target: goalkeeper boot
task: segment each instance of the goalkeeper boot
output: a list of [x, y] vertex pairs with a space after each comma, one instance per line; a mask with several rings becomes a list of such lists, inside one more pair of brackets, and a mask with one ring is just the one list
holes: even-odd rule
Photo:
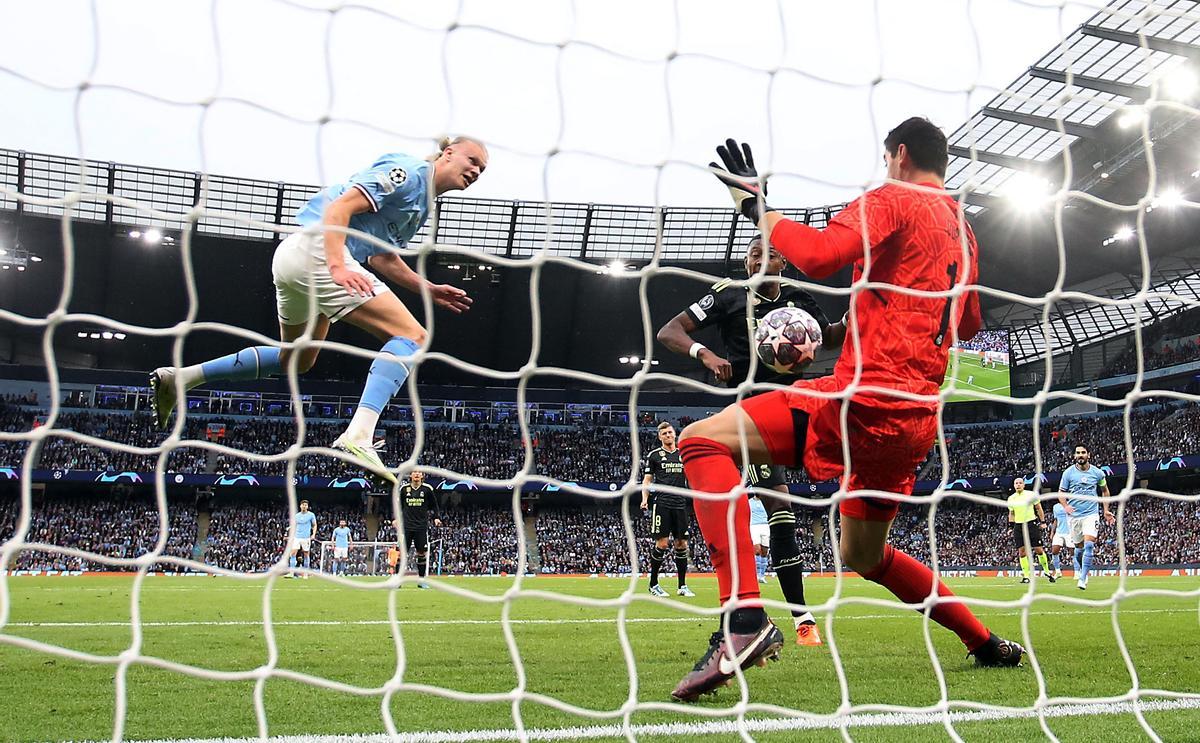
[[695, 597], [695, 595], [687, 585], [681, 585], [677, 591], [677, 595], [682, 597], [691, 598]]
[[655, 584], [650, 586], [648, 591], [651, 596], [660, 597], [668, 597], [669, 595], [659, 584]]
[[386, 486], [393, 486], [398, 484], [398, 480], [394, 474], [388, 470], [380, 458], [375, 444], [365, 445], [353, 443], [344, 433], [334, 441], [330, 448], [347, 453], [354, 457], [362, 467], [378, 479]]
[[170, 416], [176, 405], [175, 375], [177, 371], [172, 367], [160, 367], [149, 374], [150, 398], [151, 407], [156, 419], [157, 426], [161, 429], [167, 429]]
[[1002, 639], [993, 633], [990, 633], [989, 638], [985, 643], [967, 655], [974, 656], [976, 666], [997, 667], [1007, 666], [1012, 667], [1021, 665], [1021, 660], [1026, 651], [1021, 645], [1015, 642]]
[[672, 697], [678, 701], [693, 702], [704, 694], [713, 693], [716, 689], [729, 683], [738, 668], [745, 670], [753, 666], [765, 666], [768, 660], [778, 660], [784, 641], [782, 633], [764, 614], [761, 626], [752, 632], [744, 633], [725, 632], [723, 628], [711, 635], [708, 649], [689, 674], [682, 679], [672, 693]]

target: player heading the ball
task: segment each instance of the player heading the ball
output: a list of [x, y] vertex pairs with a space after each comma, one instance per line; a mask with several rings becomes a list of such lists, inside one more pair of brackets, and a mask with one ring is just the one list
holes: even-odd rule
[[[846, 343], [831, 376], [797, 382], [794, 386], [749, 398], [683, 430], [680, 447], [688, 482], [698, 491], [732, 496], [721, 500], [695, 499], [695, 510], [717, 574], [722, 604], [736, 597], [727, 628], [713, 634], [707, 651], [673, 691], [674, 698], [690, 701], [728, 682], [736, 672], [778, 657], [784, 639], [762, 608], [746, 499], [739, 496], [743, 444], [752, 464], [803, 465], [813, 481], [841, 477], [847, 491], [871, 490], [911, 495], [918, 465], [923, 461], [938, 434], [938, 396], [953, 338], [972, 338], [982, 324], [977, 293], [961, 288], [977, 282], [977, 246], [958, 202], [943, 191], [949, 149], [943, 132], [926, 119], [913, 117], [889, 132], [883, 144], [888, 183], [854, 200], [821, 231], [783, 217], [766, 205], [750, 147], [731, 140], [717, 150], [724, 164], [710, 167], [726, 187], [740, 213], [760, 228], [779, 252], [807, 275], [820, 279], [853, 265], [853, 282], [868, 278], [875, 287], [852, 294], [849, 317], [856, 325], [857, 343]], [[898, 506], [897, 500], [853, 496], [841, 502], [840, 554], [844, 564], [909, 603], [921, 603], [933, 593], [941, 599], [929, 612], [932, 619], [955, 632], [980, 665], [1018, 665], [1025, 649], [992, 634], [923, 563], [886, 543]], [[923, 291], [958, 291], [942, 297], [891, 290], [886, 285]], [[843, 404], [849, 437], [843, 442]], [[919, 400], [897, 396], [897, 392], [923, 396]], [[849, 450], [849, 467], [843, 462], [843, 445]], [[842, 397], [818, 397], [811, 393], [838, 394]]]
[[[309, 229], [289, 235], [276, 247], [272, 267], [282, 343], [298, 340], [305, 332], [313, 315], [312, 339], [324, 341], [332, 323], [344, 319], [384, 342], [368, 373], [366, 385], [351, 423], [331, 446], [351, 454], [368, 471], [392, 484], [397, 482], [371, 444], [380, 413], [408, 377], [409, 367], [405, 361], [425, 343], [426, 331], [408, 309], [368, 267], [386, 279], [413, 292], [429, 292], [435, 304], [458, 314], [469, 309], [472, 300], [458, 287], [433, 284], [411, 269], [395, 251], [405, 247], [425, 222], [434, 198], [448, 192], [468, 188], [483, 174], [488, 162], [488, 151], [482, 142], [466, 137], [442, 141], [440, 153], [426, 160], [399, 153], [386, 153], [344, 182], [332, 185], [313, 196], [296, 214], [297, 223]], [[164, 429], [176, 404], [176, 376], [185, 391], [207, 382], [257, 379], [285, 373], [295, 349], [256, 345], [201, 364], [179, 368], [163, 367], [151, 372], [152, 404], [159, 426]], [[314, 365], [320, 348], [307, 345], [295, 361], [298, 373], [306, 373]], [[347, 234], [347, 227], [363, 234]]]

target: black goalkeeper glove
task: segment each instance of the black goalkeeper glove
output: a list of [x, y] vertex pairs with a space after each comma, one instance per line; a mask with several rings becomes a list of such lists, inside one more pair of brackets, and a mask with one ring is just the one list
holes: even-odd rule
[[744, 143], [740, 145], [733, 139], [727, 139], [724, 145], [720, 145], [716, 149], [724, 165], [719, 165], [715, 162], [710, 162], [710, 167], [716, 176], [729, 190], [737, 210], [752, 223], [757, 225], [762, 215], [773, 210], [762, 201], [759, 196], [766, 197], [766, 183], [762, 183], [760, 187], [750, 146]]

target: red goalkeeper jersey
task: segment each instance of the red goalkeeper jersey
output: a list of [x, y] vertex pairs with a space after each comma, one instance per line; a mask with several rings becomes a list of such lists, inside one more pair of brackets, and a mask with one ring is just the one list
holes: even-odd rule
[[[855, 292], [853, 300], [862, 354], [858, 354], [849, 332], [833, 375], [843, 386], [852, 382], [861, 355], [862, 372], [859, 384], [935, 396], [944, 379], [955, 328], [959, 339], [973, 338], [982, 323], [977, 292], [968, 292], [956, 298], [907, 295], [892, 288], [902, 287], [926, 291], [945, 291], [957, 284], [975, 284], [978, 278], [978, 250], [973, 232], [961, 215], [958, 202], [948, 195], [890, 183], [863, 195], [840, 212], [823, 232], [785, 219], [774, 227], [770, 241], [786, 258], [811, 277], [822, 278], [852, 263], [855, 282], [865, 274], [872, 284], [888, 284]], [[867, 396], [872, 405], [899, 407], [931, 405], [883, 394]]]

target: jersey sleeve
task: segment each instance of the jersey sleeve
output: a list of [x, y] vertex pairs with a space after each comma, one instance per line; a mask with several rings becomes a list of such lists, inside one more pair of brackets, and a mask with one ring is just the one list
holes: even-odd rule
[[644, 475], [653, 476], [653, 471], [652, 462], [653, 452], [645, 458], [643, 471]]
[[728, 280], [722, 280], [711, 286], [709, 292], [687, 307], [685, 311], [695, 324], [697, 330], [718, 324], [723, 318], [727, 312]]
[[419, 205], [418, 200], [426, 198], [420, 177], [395, 160], [385, 158], [379, 160], [370, 167], [352, 176], [349, 182], [349, 186], [358, 190], [368, 199], [372, 212], [378, 212], [385, 201], [402, 206]]

